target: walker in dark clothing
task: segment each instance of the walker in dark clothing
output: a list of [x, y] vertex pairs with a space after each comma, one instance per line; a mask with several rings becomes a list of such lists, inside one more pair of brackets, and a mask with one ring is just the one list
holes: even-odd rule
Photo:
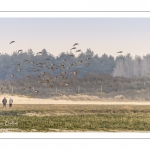
[[7, 99], [4, 97], [3, 101], [2, 99], [3, 107], [7, 108], [6, 107]]

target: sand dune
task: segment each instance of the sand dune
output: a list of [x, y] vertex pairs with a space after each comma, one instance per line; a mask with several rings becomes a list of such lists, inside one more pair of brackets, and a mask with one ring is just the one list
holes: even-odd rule
[[0, 100], [2, 104], [2, 100], [4, 96], [9, 100], [10, 96], [13, 100], [15, 105], [16, 104], [78, 104], [83, 105], [87, 104], [98, 105], [150, 105], [150, 102], [144, 101], [122, 101], [124, 100], [116, 101], [110, 101], [97, 100], [95, 101], [87, 100], [81, 101], [83, 100], [67, 100], [58, 99], [56, 100], [47, 98], [49, 99], [30, 98], [23, 96], [16, 96], [4, 95], [0, 95]]

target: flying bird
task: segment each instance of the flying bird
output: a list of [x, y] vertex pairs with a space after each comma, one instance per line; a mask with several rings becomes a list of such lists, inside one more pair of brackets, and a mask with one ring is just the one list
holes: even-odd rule
[[44, 63], [40, 62], [42, 63], [38, 63], [37, 65], [41, 64], [42, 65]]
[[86, 66], [90, 66], [90, 63], [87, 63]]
[[61, 74], [66, 74], [68, 72], [64, 71], [66, 72], [61, 72]]
[[71, 54], [67, 56], [74, 57], [74, 56], [75, 55]]
[[71, 68], [69, 67], [65, 69], [67, 69], [67, 70]]
[[50, 65], [52, 66], [56, 65], [54, 64], [56, 63], [52, 64]]
[[77, 61], [82, 63], [84, 61], [81, 60]]
[[72, 47], [74, 48], [71, 48], [71, 50], [76, 49], [76, 47]]
[[72, 74], [76, 75], [77, 73], [77, 71], [73, 71], [75, 72], [70, 72], [70, 74]]
[[14, 77], [14, 74], [11, 74], [12, 77]]
[[69, 65], [72, 66], [75, 64], [73, 63], [71, 64]]
[[16, 41], [11, 41], [10, 44], [14, 43]]
[[35, 91], [38, 95], [39, 91], [39, 90], [35, 90]]
[[46, 58], [45, 60], [50, 60], [50, 58]]
[[49, 66], [45, 65], [43, 67], [45, 68]]
[[78, 50], [76, 50], [76, 52], [80, 52], [82, 50], [80, 49]]
[[23, 63], [24, 63], [29, 60], [24, 60]]
[[62, 59], [62, 61], [66, 61], [66, 59]]
[[35, 54], [42, 54], [42, 52], [38, 52]]
[[123, 53], [123, 51], [118, 51], [120, 52], [116, 52], [119, 53]]
[[35, 77], [39, 77], [41, 76], [37, 76]]
[[21, 72], [21, 69], [18, 69], [19, 72]]
[[18, 53], [24, 51], [22, 50], [18, 50]]
[[39, 65], [41, 66], [36, 66], [42, 68], [43, 68], [43, 66]]
[[45, 75], [45, 72], [41, 72], [40, 71], [41, 75]]
[[91, 58], [86, 58], [88, 60]]
[[77, 43], [75, 43], [73, 46], [80, 45]]

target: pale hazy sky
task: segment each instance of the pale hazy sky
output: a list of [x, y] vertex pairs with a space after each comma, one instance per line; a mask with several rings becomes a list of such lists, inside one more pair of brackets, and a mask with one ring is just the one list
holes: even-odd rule
[[[46, 49], [50, 53], [56, 56], [62, 52], [69, 52], [73, 44], [77, 42], [79, 45], [77, 48], [85, 52], [88, 47], [96, 54], [100, 56], [105, 53], [109, 55], [117, 56], [116, 51], [123, 51], [124, 56], [129, 52], [132, 56], [136, 55], [140, 55], [142, 56], [150, 53], [150, 18], [0, 18], [0, 53], [11, 53], [14, 51], [21, 49], [24, 51], [26, 51], [31, 48], [35, 52], [41, 51], [42, 49]], [[15, 43], [9, 44], [12, 40], [16, 41]]]

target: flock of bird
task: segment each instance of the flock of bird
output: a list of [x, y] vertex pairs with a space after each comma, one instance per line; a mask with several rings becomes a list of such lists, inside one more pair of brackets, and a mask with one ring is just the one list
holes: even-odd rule
[[[25, 64], [26, 63], [30, 64], [29, 66], [33, 72], [38, 72], [38, 75], [34, 77], [38, 78], [37, 84], [43, 83], [47, 83], [49, 88], [51, 88], [55, 87], [55, 84], [58, 83], [59, 83], [60, 86], [69, 86], [67, 85], [71, 84], [64, 79], [67, 79], [69, 75], [73, 76], [78, 74], [78, 71], [74, 70], [73, 67], [79, 64], [84, 64], [84, 66], [90, 66], [90, 62], [88, 61], [92, 58], [88, 57], [87, 56], [86, 60], [82, 60], [80, 59], [76, 62], [74, 62], [68, 65], [65, 64], [66, 61], [67, 63], [68, 58], [65, 58], [61, 60], [62, 62], [61, 64], [57, 64], [57, 62], [53, 63], [51, 63], [48, 67], [47, 62], [47, 61], [51, 61], [50, 60], [49, 56], [48, 58], [45, 58], [43, 62], [37, 62], [33, 60], [26, 59], [21, 62], [16, 64], [18, 68], [17, 71], [18, 73], [22, 71], [21, 64]], [[73, 53], [77, 53], [82, 52], [81, 49], [77, 49], [78, 43], [75, 43], [71, 49], [70, 48], [70, 52], [68, 55], [69, 58], [71, 58], [75, 57], [75, 54]], [[60, 70], [60, 72], [58, 75], [54, 76], [50, 76], [49, 72], [47, 71], [53, 71], [56, 70]], [[21, 90], [25, 90], [27, 88], [31, 89], [32, 88], [31, 84], [30, 86], [21, 88]], [[36, 55], [40, 55], [42, 56], [43, 51], [39, 51], [41, 52], [37, 52]], [[16, 74], [10, 74], [10, 75], [12, 78], [16, 76]], [[22, 50], [18, 50], [17, 52], [18, 54], [24, 51]], [[37, 95], [39, 92], [39, 90], [34, 90], [34, 91]], [[25, 76], [28, 78], [29, 78], [32, 76], [30, 75]], [[11, 41], [10, 44], [14, 43], [16, 41]], [[43, 72], [43, 67], [46, 70], [44, 71]], [[70, 71], [70, 69], [73, 70], [75, 71]]]
[[[27, 63], [31, 65], [29, 66], [33, 72], [38, 72], [38, 75], [34, 76], [39, 80], [37, 80], [37, 84], [47, 83], [49, 88], [51, 88], [55, 87], [56, 82], [57, 83], [61, 86], [67, 86], [71, 83], [67, 82], [66, 83], [66, 78], [67, 79], [69, 75], [73, 76], [78, 74], [78, 71], [70, 71], [70, 69], [73, 70], [73, 66], [75, 66], [78, 64], [84, 64], [84, 66], [90, 66], [90, 62], [88, 61], [92, 58], [88, 57], [87, 56], [86, 60], [82, 60], [80, 59], [76, 62], [70, 63], [69, 66], [64, 63], [67, 62], [68, 58], [65, 58], [61, 60], [62, 62], [61, 64], [57, 64], [56, 62], [49, 65], [47, 65], [47, 61], [51, 61], [49, 57], [44, 59], [44, 62], [36, 62], [35, 60], [31, 60], [27, 59], [23, 60], [21, 63], [17, 63], [16, 66], [18, 67], [17, 71], [18, 73], [22, 71], [21, 64], [23, 64]], [[73, 52], [77, 53], [82, 52], [81, 49], [77, 49], [78, 43], [75, 43], [71, 49], [70, 50], [70, 54], [68, 54], [68, 57], [71, 58], [75, 57], [75, 55]], [[60, 72], [59, 74], [55, 76], [51, 76], [49, 72], [49, 71], [53, 71], [56, 70], [60, 70]], [[31, 90], [32, 86], [31, 85], [27, 87], [22, 87], [21, 89], [22, 91], [27, 89], [27, 88]], [[40, 55], [42, 56], [43, 51], [39, 51], [41, 52], [37, 52], [36, 55]], [[18, 54], [24, 51], [20, 49], [21, 50], [17, 50], [17, 52]], [[10, 74], [10, 75], [12, 78], [16, 76], [16, 74]], [[37, 89], [33, 91], [37, 94], [39, 93], [39, 89], [38, 91]], [[25, 76], [29, 79], [29, 78], [33, 76], [30, 75]], [[8, 44], [12, 44], [16, 41], [12, 41]], [[119, 51], [116, 53], [123, 53], [123, 51]], [[4, 88], [7, 88], [8, 90], [8, 87], [2, 87], [1, 90]], [[43, 68], [45, 69], [43, 72]]]

